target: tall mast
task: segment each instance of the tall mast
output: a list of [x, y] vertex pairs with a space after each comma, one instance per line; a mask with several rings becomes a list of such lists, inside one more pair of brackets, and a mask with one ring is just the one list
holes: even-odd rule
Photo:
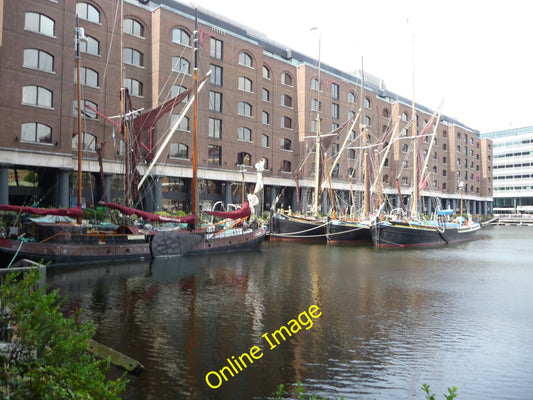
[[126, 115], [125, 104], [126, 100], [125, 96], [126, 90], [124, 86], [124, 74], [123, 51], [123, 0], [121, 0], [120, 19], [119, 25], [120, 29], [120, 88], [121, 86], [120, 95], [120, 103], [121, 125], [122, 132], [124, 136], [125, 165], [125, 206], [129, 207], [131, 202], [130, 199], [130, 183], [129, 179], [130, 175], [130, 158], [128, 130], [126, 122]]
[[194, 97], [195, 95], [194, 103], [193, 126], [193, 163], [192, 190], [192, 212], [194, 216], [194, 227], [196, 230], [198, 223], [198, 206], [197, 173], [197, 126], [198, 104], [198, 68], [199, 60], [198, 37], [198, 8], [196, 8], [195, 19], [194, 46]]
[[361, 57], [361, 89], [362, 119], [363, 151], [364, 182], [364, 198], [363, 217], [366, 219], [370, 212], [370, 201], [369, 197], [370, 193], [370, 189], [368, 154], [368, 137], [366, 128], [365, 107], [365, 87], [364, 70], [363, 57]]
[[320, 105], [321, 76], [321, 32], [316, 28], [312, 28], [318, 30], [319, 37], [318, 48], [318, 83], [317, 114], [316, 118], [317, 124], [317, 132], [315, 146], [315, 188], [313, 210], [313, 215], [318, 216], [319, 189], [320, 181], [320, 168], [321, 146], [320, 136], [321, 128]]
[[[79, 19], [76, 13], [76, 39], [75, 43], [76, 47], [76, 60], [77, 82], [77, 104], [78, 144], [78, 173], [77, 180], [78, 178], [77, 197], [77, 206], [81, 208], [82, 202], [82, 148], [83, 144], [82, 129], [82, 121], [81, 98], [81, 89], [80, 56], [80, 42], [82, 39], [82, 35], [80, 35]], [[77, 223], [81, 225], [82, 219], [79, 215], [77, 218]]]
[[414, 33], [412, 36], [412, 104], [412, 126], [413, 148], [413, 188], [411, 210], [411, 215], [416, 217], [418, 206], [418, 182], [417, 159], [417, 155], [418, 149], [416, 137], [417, 123], [416, 119], [415, 100], [415, 66], [414, 43]]

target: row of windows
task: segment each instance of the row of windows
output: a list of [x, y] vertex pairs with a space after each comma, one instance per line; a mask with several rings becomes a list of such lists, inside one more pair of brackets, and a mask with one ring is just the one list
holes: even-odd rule
[[533, 175], [531, 174], [514, 174], [516, 175], [497, 176], [496, 176], [492, 179], [497, 180], [501, 180], [520, 179], [525, 179], [525, 178], [529, 179], [533, 177]]

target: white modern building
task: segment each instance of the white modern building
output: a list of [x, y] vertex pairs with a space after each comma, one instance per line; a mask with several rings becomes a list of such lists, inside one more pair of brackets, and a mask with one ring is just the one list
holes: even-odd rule
[[517, 128], [481, 134], [481, 138], [491, 139], [493, 143], [493, 181], [494, 213], [500, 213], [533, 212], [533, 126]]

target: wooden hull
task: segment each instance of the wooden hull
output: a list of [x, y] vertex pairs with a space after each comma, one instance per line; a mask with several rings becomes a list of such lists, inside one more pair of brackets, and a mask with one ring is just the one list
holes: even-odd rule
[[326, 227], [327, 224], [323, 221], [306, 219], [302, 218], [288, 216], [281, 214], [276, 214], [271, 218], [270, 231], [270, 239], [273, 240], [300, 241], [326, 241], [327, 236]]
[[329, 243], [336, 244], [357, 244], [372, 243], [372, 238], [371, 231], [369, 225], [363, 224], [356, 222], [333, 220], [327, 226], [327, 239]]
[[460, 226], [456, 224], [444, 224], [436, 225], [402, 222], [381, 222], [372, 226], [371, 230], [373, 243], [379, 247], [405, 247], [428, 246], [435, 246], [464, 241], [471, 240], [480, 228], [480, 224], [474, 224], [471, 226]]
[[217, 253], [225, 253], [237, 251], [249, 251], [259, 249], [266, 234], [265, 228], [258, 228], [256, 229], [242, 229], [234, 230], [226, 234], [216, 235], [212, 233], [198, 233], [183, 231], [162, 231], [155, 234], [152, 243], [152, 251], [154, 257], [164, 257], [190, 255], [199, 255]]
[[45, 242], [22, 242], [18, 240], [8, 239], [0, 239], [0, 253], [2, 254], [4, 262], [12, 259], [16, 254], [16, 259], [26, 258], [38, 262], [42, 261], [45, 263], [51, 262], [55, 265], [59, 264], [76, 263], [89, 263], [105, 261], [115, 261], [151, 258], [150, 242], [146, 241], [136, 241], [120, 243], [77, 243], [73, 242], [69, 243]]

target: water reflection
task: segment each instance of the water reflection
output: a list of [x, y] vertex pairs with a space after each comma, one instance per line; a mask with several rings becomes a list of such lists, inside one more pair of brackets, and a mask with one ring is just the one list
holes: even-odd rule
[[[148, 369], [139, 376], [131, 376], [125, 399], [240, 399], [273, 397], [278, 384], [302, 381], [309, 390], [322, 396], [381, 400], [413, 397], [422, 398], [421, 383], [428, 382], [436, 392], [444, 392], [447, 386], [457, 385], [463, 398], [519, 399], [533, 388], [530, 377], [533, 372], [533, 297], [530, 290], [533, 283], [531, 236], [533, 229], [521, 227], [485, 229], [477, 241], [434, 249], [376, 249], [370, 246], [340, 247], [300, 244], [266, 243], [261, 251], [247, 254], [154, 260], [150, 263], [111, 265], [78, 270], [53, 270], [48, 273], [48, 284], [69, 296], [64, 307], [69, 314], [81, 308], [83, 318], [95, 321], [99, 326], [96, 339], [139, 360]], [[309, 330], [302, 329], [271, 350], [261, 335], [273, 332], [315, 303], [323, 312]], [[264, 353], [262, 357], [214, 390], [207, 386], [204, 375], [228, 365], [227, 359], [248, 351], [258, 345]]]

